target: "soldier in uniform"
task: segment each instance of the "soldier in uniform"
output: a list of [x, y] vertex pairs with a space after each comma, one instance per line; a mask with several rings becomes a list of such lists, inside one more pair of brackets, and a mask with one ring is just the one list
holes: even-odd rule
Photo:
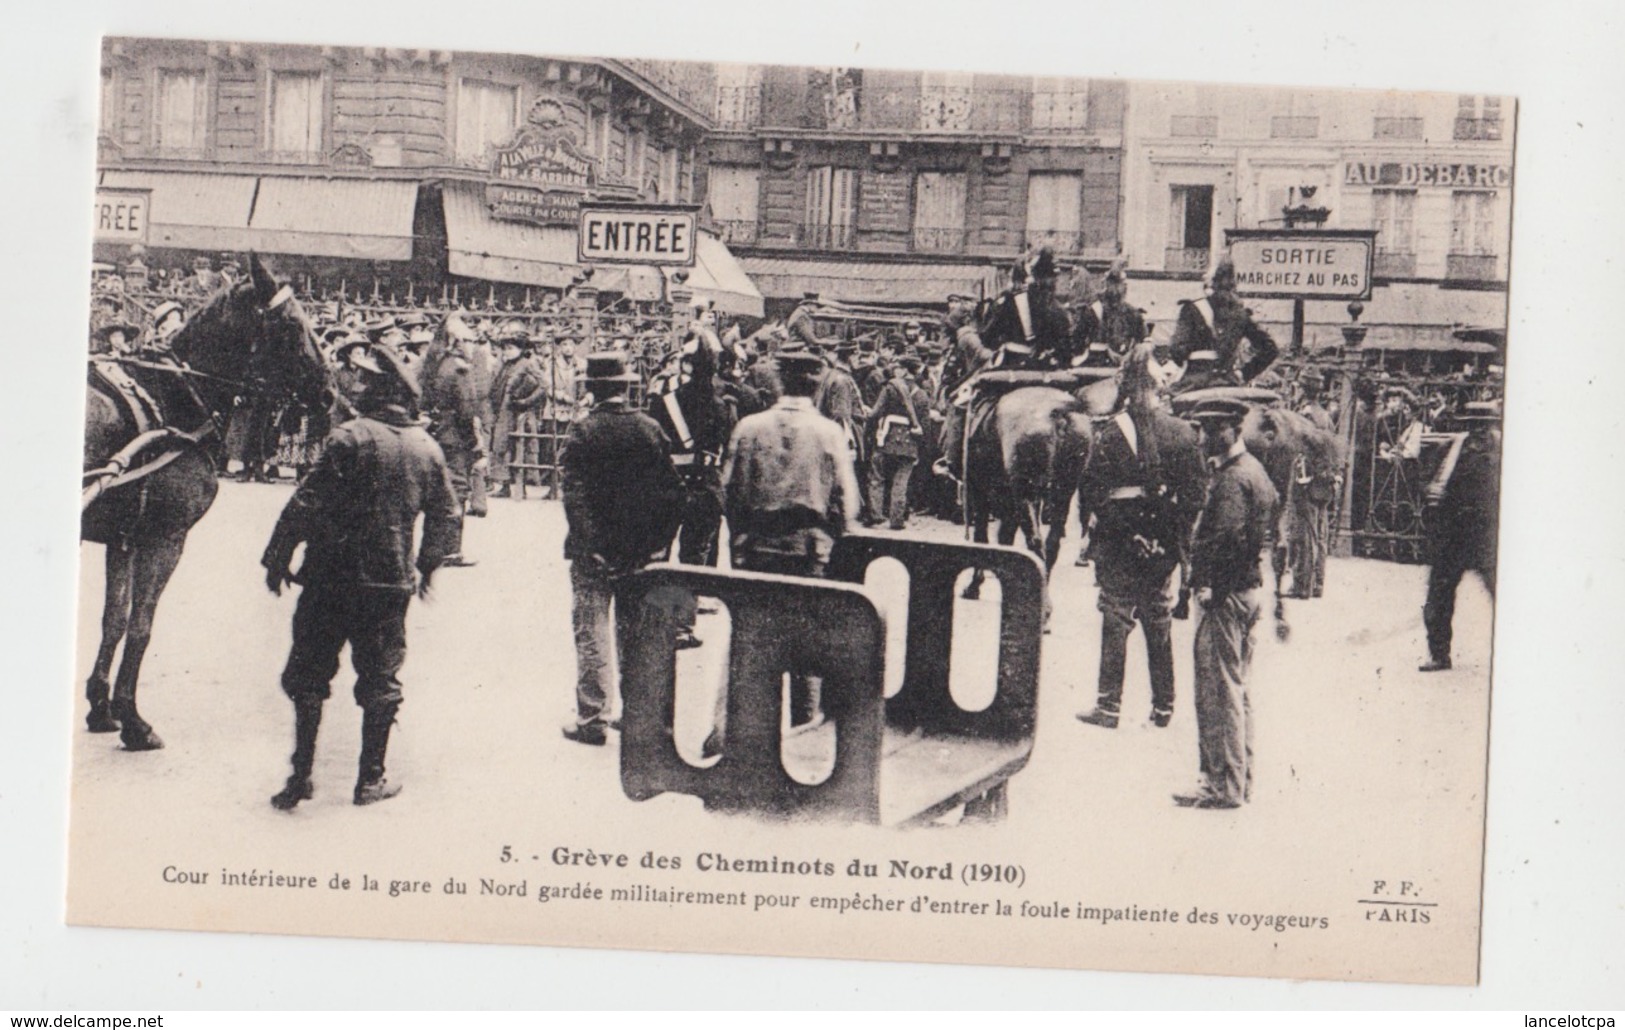
[[892, 530], [904, 530], [909, 507], [909, 484], [926, 431], [923, 413], [929, 411], [929, 397], [917, 380], [923, 363], [916, 353], [906, 351], [899, 360], [892, 379], [885, 386], [867, 420], [867, 433], [876, 442], [868, 474], [869, 496], [865, 524], [877, 524], [883, 516]]
[[1120, 373], [1119, 393], [1124, 406], [1096, 432], [1080, 489], [1079, 521], [1087, 533], [1091, 515], [1096, 519], [1092, 548], [1099, 589], [1097, 606], [1103, 617], [1097, 700], [1094, 711], [1078, 715], [1081, 721], [1111, 729], [1118, 725], [1124, 684], [1127, 643], [1137, 620], [1144, 630], [1152, 696], [1151, 722], [1158, 727], [1168, 726], [1174, 708], [1175, 688], [1170, 619], [1173, 609], [1172, 575], [1187, 553], [1189, 535], [1204, 498], [1205, 472], [1197, 436], [1188, 423], [1162, 408], [1160, 367], [1149, 344], [1137, 343]]
[[454, 547], [440, 564], [450, 567], [465, 567], [476, 564], [462, 554], [463, 512], [470, 500], [472, 476], [483, 476], [488, 464], [481, 413], [486, 402], [478, 397], [472, 350], [477, 341], [460, 316], [454, 315], [445, 324], [444, 337], [429, 348], [422, 363], [420, 373], [423, 410], [431, 419], [430, 432], [443, 451], [459, 504]]
[[1455, 420], [1468, 431], [1465, 440], [1445, 459], [1426, 491], [1427, 515], [1432, 556], [1423, 615], [1430, 658], [1418, 668], [1424, 673], [1451, 669], [1452, 626], [1457, 588], [1466, 571], [1477, 571], [1493, 597], [1495, 591], [1500, 459], [1499, 401], [1469, 402]]
[[[797, 342], [780, 350], [777, 356], [785, 393], [768, 411], [742, 420], [735, 430], [723, 472], [726, 514], [729, 525], [734, 569], [810, 577], [823, 577], [835, 540], [849, 529], [860, 511], [860, 493], [848, 440], [840, 426], [819, 413], [811, 400], [825, 370], [822, 359]], [[791, 677], [791, 725], [816, 722], [820, 711], [815, 687], [806, 677]]]
[[[292, 648], [280, 683], [295, 707], [296, 721], [292, 771], [283, 790], [270, 800], [275, 807], [289, 811], [313, 794], [311, 778], [318, 727], [343, 646], [348, 642], [357, 677], [353, 696], [363, 711], [361, 751], [353, 802], [364, 806], [397, 795], [401, 787], [384, 779], [387, 740], [403, 695], [397, 675], [406, 657], [405, 614], [414, 590], [426, 598], [434, 571], [454, 547], [458, 510], [440, 449], [418, 425], [410, 410], [417, 388], [393, 351], [360, 347], [346, 352], [359, 377], [353, 393], [361, 416], [338, 427], [328, 439], [320, 459], [284, 508], [262, 559], [268, 588], [279, 596], [283, 585], [295, 581], [303, 586], [292, 621]], [[414, 563], [412, 552], [414, 523], [420, 512], [424, 517], [422, 543]], [[297, 575], [289, 569], [298, 544], [305, 544], [305, 559]]]
[[1260, 615], [1258, 596], [1277, 494], [1261, 464], [1248, 452], [1241, 439], [1241, 424], [1249, 409], [1244, 403], [1218, 397], [1198, 404], [1189, 417], [1201, 424], [1203, 450], [1216, 467], [1193, 538], [1192, 581], [1201, 610], [1194, 643], [1195, 696], [1202, 781], [1195, 792], [1174, 797], [1184, 807], [1223, 809], [1237, 808], [1251, 799], [1253, 723], [1247, 689], [1253, 650], [1253, 632]]
[[855, 466], [861, 469], [864, 465], [865, 452], [864, 439], [861, 429], [866, 413], [861, 394], [853, 375], [851, 360], [857, 348], [856, 342], [845, 340], [836, 345], [834, 359], [823, 374], [813, 399], [819, 413], [839, 424], [848, 436]]
[[985, 328], [986, 338], [998, 344], [993, 367], [1012, 370], [1069, 366], [1072, 357], [1073, 335], [1070, 320], [1056, 298], [1056, 283], [1059, 271], [1052, 250], [1045, 246], [1029, 262], [1014, 269], [1015, 282]]
[[648, 400], [649, 414], [664, 431], [672, 446], [672, 460], [683, 481], [685, 492], [678, 542], [678, 559], [685, 564], [715, 566], [722, 513], [721, 465], [733, 424], [727, 405], [721, 398], [716, 374], [723, 350], [704, 318], [697, 319], [678, 353], [676, 367], [653, 382]]
[[1127, 285], [1126, 268], [1118, 261], [1108, 270], [1098, 299], [1079, 310], [1075, 328], [1073, 350], [1081, 356], [1080, 365], [1087, 367], [1108, 367], [1120, 365], [1132, 347], [1146, 339], [1147, 329], [1143, 311], [1126, 303]]
[[984, 345], [975, 313], [976, 299], [964, 294], [951, 294], [948, 299], [949, 310], [946, 322], [951, 341], [942, 372], [941, 389], [945, 400], [945, 419], [941, 440], [941, 447], [944, 455], [936, 472], [962, 480], [964, 435], [970, 392], [968, 384], [993, 358], [993, 351]]
[[[1187, 366], [1177, 387], [1181, 391], [1220, 385], [1239, 385], [1250, 382], [1272, 364], [1280, 351], [1272, 337], [1254, 322], [1251, 312], [1235, 293], [1235, 265], [1226, 257], [1218, 263], [1211, 276], [1209, 293], [1199, 300], [1182, 302], [1169, 345], [1170, 354], [1174, 361]], [[1244, 364], [1238, 365], [1243, 339], [1250, 345], [1251, 353]]]
[[573, 600], [572, 619], [577, 656], [576, 717], [562, 729], [566, 740], [601, 747], [613, 722], [611, 715], [613, 688], [609, 659], [614, 637], [609, 614], [615, 579], [637, 570], [665, 552], [673, 537], [685, 490], [671, 459], [669, 442], [657, 423], [628, 404], [627, 387], [640, 378], [617, 352], [588, 355], [584, 379], [595, 403], [584, 419], [572, 425], [562, 455], [563, 498], [568, 529], [563, 555], [569, 560]]

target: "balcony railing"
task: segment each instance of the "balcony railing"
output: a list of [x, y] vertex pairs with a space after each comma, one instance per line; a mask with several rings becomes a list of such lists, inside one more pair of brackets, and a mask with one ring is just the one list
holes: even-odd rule
[[1385, 252], [1380, 250], [1374, 255], [1373, 266], [1373, 274], [1378, 277], [1393, 278], [1415, 277], [1416, 273], [1416, 257], [1415, 253]]
[[852, 225], [841, 225], [818, 223], [800, 225], [798, 236], [799, 244], [807, 249], [828, 250], [852, 250], [856, 243], [856, 228]]
[[1499, 117], [1489, 118], [1459, 118], [1455, 119], [1453, 136], [1454, 140], [1473, 140], [1498, 141], [1502, 139], [1502, 122]]
[[1169, 247], [1165, 251], [1165, 270], [1175, 272], [1204, 272], [1208, 266], [1211, 252], [1209, 248]]
[[715, 120], [717, 129], [742, 129], [757, 126], [761, 120], [762, 89], [760, 85], [726, 86], [718, 88]]
[[760, 223], [756, 220], [718, 220], [713, 223], [722, 241], [729, 244], [754, 244], [758, 240]]
[[1025, 249], [1032, 251], [1047, 246], [1059, 255], [1075, 255], [1084, 253], [1086, 245], [1083, 231], [1075, 230], [1028, 230], [1024, 236]]
[[1034, 91], [1031, 95], [1031, 128], [1038, 132], [1060, 132], [1085, 130], [1088, 123], [1088, 96], [1086, 91], [1080, 90], [1064, 91]]
[[911, 237], [912, 249], [918, 252], [939, 253], [962, 253], [966, 250], [970, 235], [970, 231], [963, 228], [929, 227], [916, 226], [912, 231]]
[[720, 89], [717, 120], [720, 128], [762, 127], [840, 131], [958, 133], [1082, 132], [1088, 127], [1087, 93], [1083, 91], [1041, 92], [933, 85], [887, 88], [842, 84], [817, 86], [808, 93], [779, 93], [770, 86], [764, 92], [753, 86]]
[[1486, 281], [1496, 279], [1497, 255], [1473, 255], [1452, 253], [1447, 255], [1446, 278], [1456, 280]]

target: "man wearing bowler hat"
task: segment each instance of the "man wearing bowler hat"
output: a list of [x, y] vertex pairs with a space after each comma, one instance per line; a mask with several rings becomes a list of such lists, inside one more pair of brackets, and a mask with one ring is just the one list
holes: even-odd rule
[[573, 598], [572, 619], [577, 656], [576, 717], [562, 729], [566, 739], [589, 746], [603, 746], [611, 721], [613, 684], [608, 663], [614, 639], [609, 610], [615, 579], [638, 570], [664, 553], [676, 532], [685, 496], [684, 485], [671, 459], [671, 443], [655, 421], [628, 404], [627, 387], [639, 378], [620, 353], [597, 353], [587, 357], [584, 381], [594, 400], [588, 415], [571, 427], [561, 458], [563, 499], [567, 524], [564, 554], [569, 563]]
[[[353, 802], [362, 806], [394, 797], [402, 788], [384, 778], [387, 743], [403, 693], [397, 675], [406, 657], [405, 616], [412, 594], [427, 597], [431, 576], [454, 546], [458, 509], [441, 450], [417, 422], [411, 410], [418, 388], [393, 351], [360, 344], [341, 350], [356, 375], [353, 399], [362, 416], [344, 423], [330, 435], [319, 460], [285, 506], [262, 558], [268, 588], [279, 597], [284, 584], [299, 583], [302, 588], [292, 622], [292, 648], [280, 682], [294, 706], [296, 719], [292, 771], [283, 790], [270, 799], [274, 807], [287, 811], [313, 796], [312, 773], [318, 729], [342, 648], [348, 643], [357, 676], [353, 697], [363, 710], [361, 750]], [[421, 545], [413, 561], [413, 528], [420, 512], [424, 518]], [[289, 569], [295, 550], [303, 542], [306, 555], [297, 574]]]
[[1250, 800], [1252, 776], [1252, 720], [1247, 688], [1253, 651], [1253, 632], [1260, 615], [1258, 593], [1277, 493], [1261, 464], [1245, 449], [1240, 428], [1249, 408], [1239, 401], [1217, 398], [1200, 403], [1189, 416], [1200, 425], [1203, 450], [1215, 468], [1205, 504], [1197, 522], [1192, 550], [1192, 584], [1201, 608], [1194, 644], [1195, 697], [1202, 782], [1194, 793], [1174, 796], [1181, 806], [1209, 809], [1234, 809]]
[[1426, 518], [1432, 555], [1426, 600], [1423, 613], [1430, 659], [1418, 668], [1425, 673], [1451, 669], [1452, 626], [1457, 588], [1466, 571], [1477, 571], [1493, 597], [1495, 591], [1500, 459], [1500, 404], [1496, 401], [1469, 402], [1453, 421], [1468, 434], [1449, 451], [1426, 491]]

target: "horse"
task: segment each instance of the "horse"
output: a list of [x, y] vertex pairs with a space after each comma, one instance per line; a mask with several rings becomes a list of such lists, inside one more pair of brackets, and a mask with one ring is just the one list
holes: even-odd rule
[[[289, 287], [274, 278], [257, 255], [249, 255], [250, 276], [215, 293], [171, 340], [171, 357], [150, 352], [109, 360], [105, 372], [92, 373], [87, 396], [84, 463], [89, 483], [81, 515], [81, 540], [105, 545], [106, 581], [100, 643], [86, 688], [88, 729], [94, 733], [119, 731], [126, 750], [141, 751], [163, 748], [162, 740], [136, 709], [137, 680], [150, 637], [157, 604], [182, 554], [189, 531], [211, 507], [218, 490], [217, 473], [224, 443], [222, 424], [239, 396], [256, 391], [287, 389], [311, 409], [323, 408], [330, 400], [326, 372], [307, 317]], [[125, 646], [115, 680], [108, 681], [121, 640]]]
[[1308, 417], [1286, 408], [1254, 405], [1242, 424], [1242, 439], [1248, 450], [1259, 460], [1276, 489], [1278, 501], [1270, 521], [1272, 529], [1271, 566], [1274, 579], [1274, 618], [1277, 637], [1284, 641], [1290, 638], [1290, 625], [1286, 617], [1282, 584], [1288, 561], [1287, 515], [1291, 511], [1294, 494], [1306, 487], [1300, 483], [1319, 474], [1340, 474], [1345, 467], [1345, 450], [1342, 439], [1334, 432], [1317, 427]]
[[[965, 477], [966, 525], [977, 543], [988, 543], [988, 523], [995, 518], [999, 521], [998, 543], [1012, 545], [1019, 527], [1028, 548], [1043, 559], [1047, 574], [1056, 562], [1074, 490], [1087, 458], [1091, 434], [1089, 422], [1072, 396], [1063, 389], [1045, 386], [1020, 386], [998, 397], [991, 410], [972, 425], [966, 447]], [[967, 595], [974, 597], [981, 578], [979, 570]]]

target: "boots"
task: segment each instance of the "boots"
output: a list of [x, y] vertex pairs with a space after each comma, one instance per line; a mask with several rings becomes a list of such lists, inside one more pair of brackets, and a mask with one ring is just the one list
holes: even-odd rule
[[384, 764], [388, 741], [398, 704], [386, 704], [365, 707], [363, 716], [361, 754], [359, 762], [358, 777], [353, 799], [355, 805], [368, 805], [394, 797], [402, 790], [400, 783], [392, 784], [384, 778]]
[[313, 797], [311, 778], [316, 742], [322, 714], [322, 702], [318, 700], [296, 702], [295, 748], [291, 757], [292, 771], [283, 790], [271, 798], [271, 804], [280, 810], [291, 811], [299, 802]]
[[1149, 619], [1143, 623], [1146, 640], [1148, 663], [1153, 699], [1151, 721], [1154, 726], [1161, 728], [1168, 726], [1172, 718], [1175, 694], [1173, 660], [1170, 623], [1165, 619]]
[[1080, 713], [1077, 717], [1080, 721], [1108, 729], [1117, 729], [1125, 672], [1127, 640], [1134, 624], [1109, 612], [1103, 612], [1098, 687], [1098, 698], [1096, 707], [1092, 712]]

